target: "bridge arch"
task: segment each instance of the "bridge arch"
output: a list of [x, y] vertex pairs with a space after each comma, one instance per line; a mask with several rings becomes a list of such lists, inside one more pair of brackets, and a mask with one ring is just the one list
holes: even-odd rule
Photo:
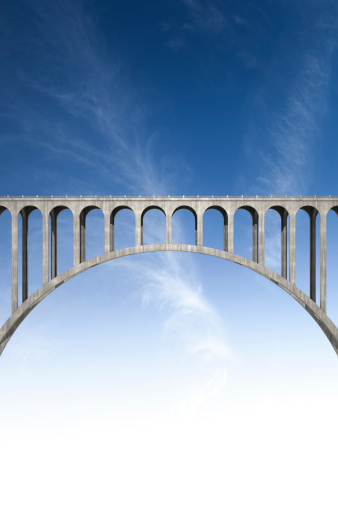
[[[211, 205], [213, 206], [208, 206], [203, 212], [202, 221], [203, 219], [203, 229], [205, 228], [204, 225], [205, 216], [207, 211], [211, 210], [215, 210], [216, 211], [220, 214], [223, 219], [223, 249], [224, 251], [228, 251], [228, 224], [229, 226], [228, 214], [226, 210], [222, 206], [216, 205]], [[203, 241], [203, 246], [204, 244], [204, 239]]]
[[96, 205], [89, 205], [81, 209], [79, 216], [80, 224], [80, 251], [79, 253], [80, 257], [80, 262], [84, 262], [86, 259], [86, 223], [87, 217], [90, 212], [94, 210], [100, 210], [103, 216], [103, 212], [102, 208]]
[[[152, 205], [145, 208], [144, 208], [141, 214], [141, 243], [143, 246], [144, 242], [144, 219], [147, 213], [148, 213], [153, 210], [156, 210], [162, 212], [166, 220], [167, 214], [164, 209], [160, 206], [156, 205]], [[165, 241], [166, 236], [166, 232], [164, 230], [164, 240], [162, 243], [166, 242]], [[154, 242], [161, 243], [161, 241], [160, 241], [156, 241]]]
[[324, 312], [316, 303], [299, 289], [287, 280], [271, 270], [255, 262], [229, 252], [225, 252], [215, 249], [193, 245], [179, 245], [171, 244], [169, 245], [153, 245], [137, 246], [112, 252], [108, 252], [100, 256], [88, 260], [73, 267], [46, 283], [39, 289], [23, 302], [21, 306], [16, 309], [0, 330], [0, 354], [1, 354], [9, 340], [17, 328], [35, 307], [46, 297], [57, 288], [72, 278], [96, 265], [121, 257], [142, 253], [160, 251], [181, 251], [190, 252], [208, 255], [230, 261], [252, 270], [271, 281], [282, 289], [295, 299], [311, 316], [321, 328], [329, 340], [338, 356], [338, 329]]
[[194, 219], [195, 240], [194, 242], [196, 246], [198, 243], [198, 227], [200, 230], [202, 235], [202, 230], [201, 228], [202, 222], [198, 223], [198, 216], [196, 210], [192, 207], [188, 205], [179, 205], [181, 206], [177, 206], [172, 212], [171, 216], [171, 220], [175, 214], [179, 211], [182, 210], [186, 210], [190, 212], [193, 215]]
[[59, 205], [52, 208], [49, 213], [51, 224], [51, 278], [57, 277], [57, 271], [58, 249], [58, 230], [57, 232], [58, 218], [62, 211], [69, 210], [72, 215], [74, 220], [74, 214], [72, 210], [68, 207], [64, 205]]
[[120, 205], [113, 208], [114, 209], [110, 212], [109, 219], [109, 248], [108, 246], [109, 251], [114, 251], [115, 249], [116, 242], [115, 233], [116, 233], [115, 228], [115, 223], [118, 213], [124, 210], [128, 210], [132, 212], [134, 216], [134, 227], [136, 227], [135, 218], [136, 220], [135, 212], [133, 208], [127, 205]]
[[279, 215], [280, 219], [280, 250], [281, 276], [287, 278], [288, 254], [288, 220], [289, 214], [288, 210], [284, 207], [279, 205], [274, 205], [269, 207], [266, 211], [265, 216], [269, 210], [274, 210]]
[[22, 219], [22, 303], [28, 298], [28, 280], [29, 274], [28, 253], [29, 231], [29, 218], [32, 212], [38, 210], [42, 219], [43, 214], [41, 208], [38, 206], [29, 205], [23, 207], [19, 209], [19, 213]]
[[252, 219], [252, 259], [254, 262], [258, 262], [259, 258], [259, 216], [257, 211], [254, 207], [246, 205], [242, 205], [237, 208], [234, 213], [234, 221], [236, 216], [236, 212], [241, 209], [245, 210], [251, 215]]

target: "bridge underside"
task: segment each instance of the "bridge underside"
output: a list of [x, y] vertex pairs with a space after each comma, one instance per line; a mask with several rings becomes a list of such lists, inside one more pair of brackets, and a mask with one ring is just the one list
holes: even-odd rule
[[317, 323], [326, 335], [338, 356], [338, 329], [320, 307], [309, 297], [288, 280], [262, 265], [232, 253], [202, 246], [173, 244], [161, 244], [159, 245], [142, 245], [105, 253], [105, 254], [80, 263], [49, 281], [24, 301], [13, 313], [0, 330], [0, 356], [3, 351], [10, 338], [21, 323], [32, 310], [46, 297], [58, 287], [75, 276], [92, 267], [110, 260], [140, 253], [164, 251], [176, 251], [197, 253], [208, 255], [230, 261], [250, 269], [270, 280], [294, 298], [311, 316]]

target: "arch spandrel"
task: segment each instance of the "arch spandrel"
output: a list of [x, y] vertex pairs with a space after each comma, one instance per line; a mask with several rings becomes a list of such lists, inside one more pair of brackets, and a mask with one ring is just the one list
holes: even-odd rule
[[0, 217], [2, 213], [6, 211], [10, 211], [7, 207], [1, 206], [0, 207]]

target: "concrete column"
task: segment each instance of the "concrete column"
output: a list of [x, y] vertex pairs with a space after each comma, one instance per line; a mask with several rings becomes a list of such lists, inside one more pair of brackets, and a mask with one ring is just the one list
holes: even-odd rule
[[259, 263], [263, 265], [265, 264], [265, 213], [261, 212], [259, 216]]
[[309, 213], [310, 217], [310, 298], [316, 303], [316, 219], [317, 211], [313, 210]]
[[228, 217], [227, 233], [228, 245], [228, 250], [226, 250], [230, 253], [234, 253], [234, 214], [233, 212], [229, 212]]
[[114, 251], [115, 247], [114, 227], [115, 216], [113, 212], [112, 212], [110, 216], [110, 251]]
[[199, 246], [203, 246], [203, 214], [199, 213], [196, 215], [195, 222], [195, 245]]
[[296, 284], [296, 213], [290, 213], [289, 220], [289, 224], [290, 228], [289, 233], [289, 280], [291, 283]]
[[47, 211], [45, 211], [44, 210], [42, 220], [43, 218], [43, 284], [47, 283], [49, 280], [49, 215]]
[[52, 210], [50, 214], [51, 218], [51, 277], [52, 279], [57, 276], [57, 217], [58, 213], [54, 210]]
[[326, 242], [326, 213], [322, 212], [320, 215], [320, 306], [322, 310], [326, 313]]
[[135, 213], [135, 246], [139, 246], [143, 245], [143, 227], [141, 221], [141, 214]]
[[83, 210], [80, 214], [80, 263], [84, 262], [86, 259], [86, 214]]
[[253, 222], [252, 229], [252, 259], [254, 262], [258, 262], [258, 213], [256, 212], [255, 211], [252, 217]]
[[172, 215], [170, 211], [167, 211], [166, 216], [166, 244], [172, 244]]
[[224, 251], [228, 251], [229, 246], [228, 227], [228, 216], [226, 212], [224, 215]]
[[12, 213], [12, 314], [18, 307], [18, 214], [15, 210]]
[[74, 224], [73, 231], [74, 237], [73, 235], [74, 247], [74, 266], [75, 266], [80, 263], [80, 238], [79, 221], [79, 217], [78, 213], [74, 212]]
[[282, 210], [280, 215], [281, 217], [281, 276], [287, 279], [287, 218], [288, 214], [286, 210]]
[[105, 212], [104, 215], [104, 249], [105, 253], [109, 253], [111, 250], [111, 234], [110, 230], [111, 226], [110, 219], [110, 212]]
[[28, 224], [29, 212], [25, 209], [21, 210], [22, 220], [22, 303], [28, 298]]

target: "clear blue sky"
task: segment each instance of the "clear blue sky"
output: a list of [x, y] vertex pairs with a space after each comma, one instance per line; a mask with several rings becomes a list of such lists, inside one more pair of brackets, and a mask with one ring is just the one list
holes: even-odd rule
[[[95, 268], [59, 288], [33, 311], [14, 335], [0, 359], [1, 488], [6, 507], [26, 505], [174, 506], [336, 506], [338, 395], [338, 364], [336, 355], [323, 333], [306, 312], [281, 290], [252, 272], [218, 259], [175, 253], [157, 253], [114, 261]], [[219, 1], [215, 0], [128, 1], [12, 1], [0, 7], [0, 153], [1, 195], [338, 195], [337, 161], [338, 5], [332, 0]], [[10, 217], [8, 211], [0, 217], [1, 324], [10, 314]], [[337, 217], [331, 211], [328, 217], [328, 314], [338, 324]], [[41, 284], [41, 217], [36, 210], [30, 217], [30, 294]], [[303, 211], [297, 217], [297, 285], [308, 294], [308, 219]], [[59, 226], [59, 269], [64, 270], [72, 264], [72, 216], [63, 211]], [[279, 271], [279, 224], [275, 212], [267, 212], [266, 260], [268, 267]], [[103, 216], [97, 210], [88, 215], [87, 256], [103, 253]], [[235, 253], [250, 257], [250, 219], [243, 210], [235, 216]], [[193, 233], [192, 216], [183, 211], [174, 216], [174, 241], [190, 243]], [[134, 244], [133, 217], [125, 211], [116, 225], [117, 248]], [[161, 241], [165, 228], [164, 217], [153, 210], [145, 222], [145, 242]], [[217, 247], [221, 244], [221, 223], [216, 211], [205, 216], [205, 244]]]

